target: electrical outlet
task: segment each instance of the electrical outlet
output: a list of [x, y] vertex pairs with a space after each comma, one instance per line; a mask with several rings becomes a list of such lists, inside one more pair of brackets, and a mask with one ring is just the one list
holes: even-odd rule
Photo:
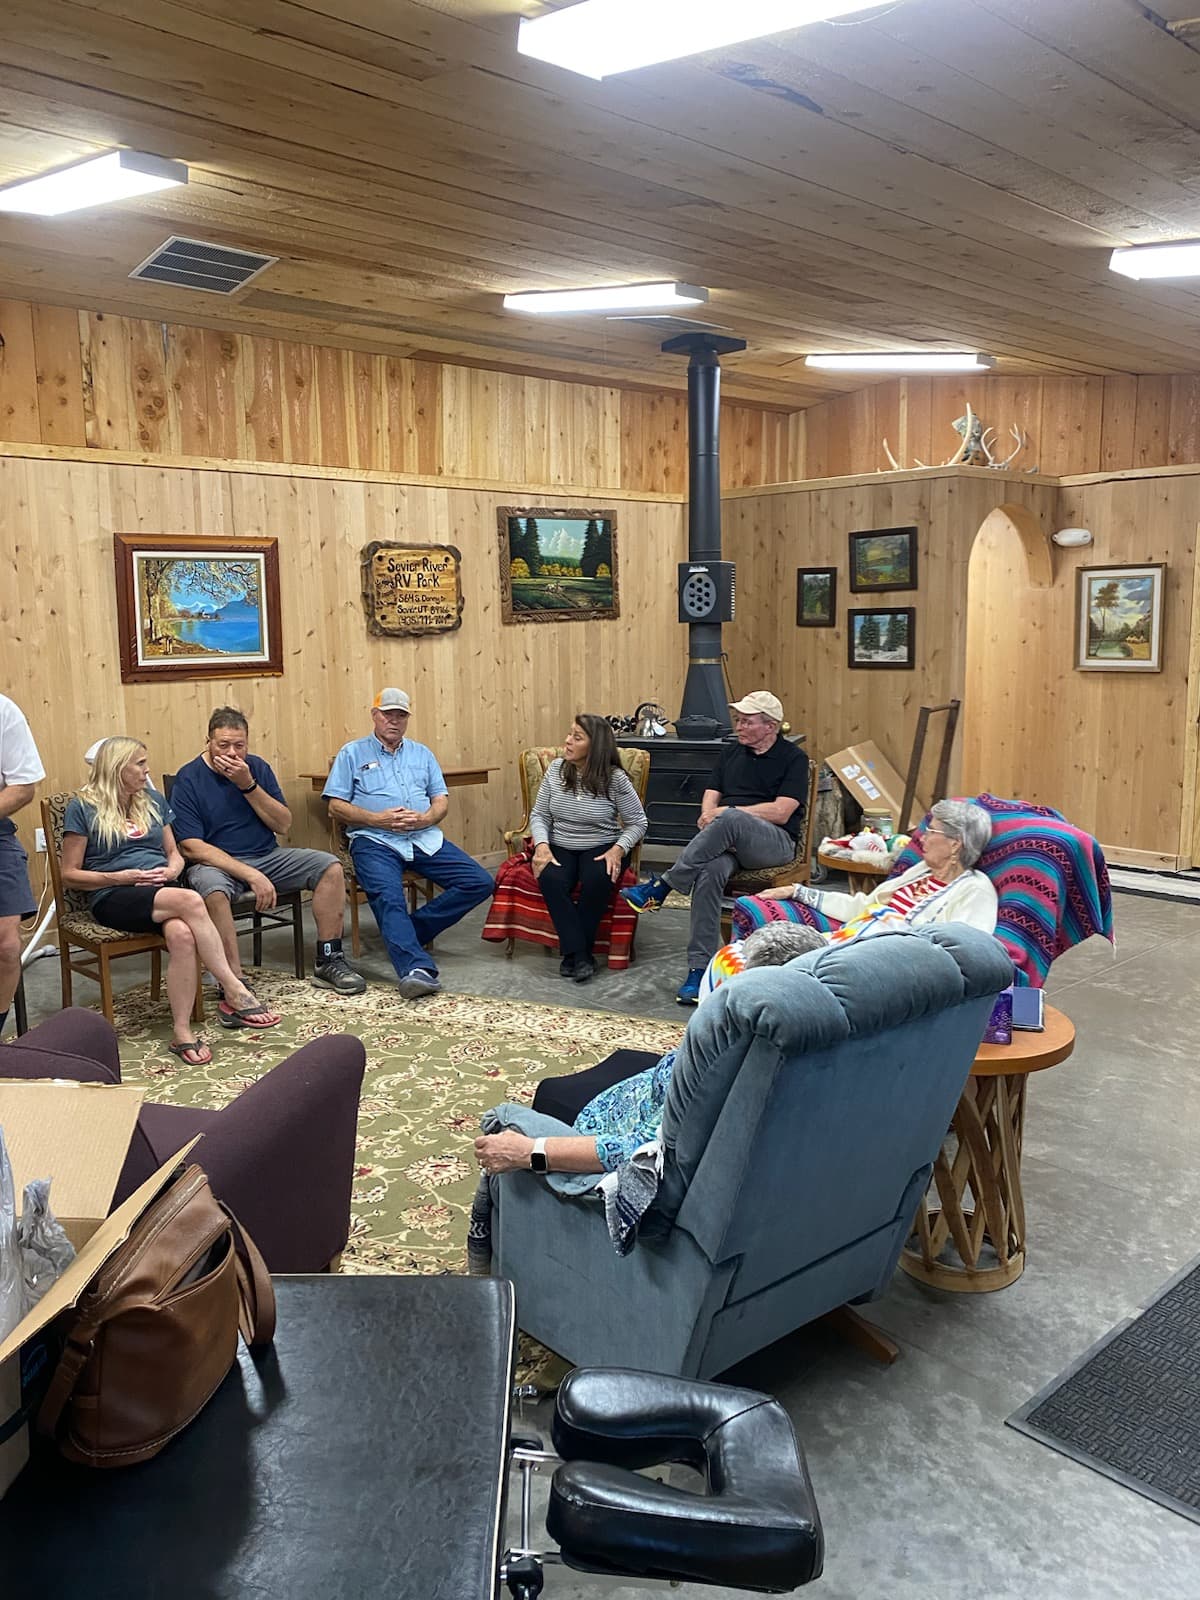
[[35, 848], [37, 853], [45, 853], [47, 848], [46, 843], [46, 837], [44, 828], [39, 827], [35, 829]]

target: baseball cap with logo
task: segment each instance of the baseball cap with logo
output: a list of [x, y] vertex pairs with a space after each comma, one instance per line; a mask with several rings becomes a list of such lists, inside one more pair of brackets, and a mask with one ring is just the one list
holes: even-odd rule
[[784, 719], [782, 703], [773, 693], [765, 690], [751, 692], [738, 701], [729, 703], [732, 709], [747, 715], [759, 714], [781, 723]]
[[375, 697], [372, 703], [373, 709], [401, 711], [410, 712], [410, 701], [408, 693], [392, 686], [384, 689]]

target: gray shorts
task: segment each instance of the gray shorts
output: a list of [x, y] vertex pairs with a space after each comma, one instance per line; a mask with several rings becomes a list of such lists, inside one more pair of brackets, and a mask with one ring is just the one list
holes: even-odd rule
[[15, 833], [0, 833], [0, 917], [28, 918], [35, 914], [37, 907], [30, 886], [27, 867], [27, 854]]
[[[339, 866], [337, 858], [330, 853], [312, 849], [281, 847], [256, 857], [241, 858], [247, 866], [264, 874], [280, 893], [303, 889], [312, 889], [331, 865]], [[186, 885], [206, 898], [213, 893], [224, 893], [232, 900], [249, 892], [245, 881], [235, 878], [222, 869], [202, 864], [192, 864], [187, 868]]]

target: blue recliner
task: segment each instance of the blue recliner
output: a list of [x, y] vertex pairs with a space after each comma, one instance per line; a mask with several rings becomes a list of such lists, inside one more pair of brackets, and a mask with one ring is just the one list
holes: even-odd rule
[[597, 1198], [559, 1198], [535, 1174], [511, 1173], [503, 1181], [493, 1223], [494, 1273], [514, 1280], [521, 1327], [574, 1364], [609, 1364], [706, 1379], [837, 1306], [876, 1299], [888, 1285], [998, 992], [1012, 981], [1012, 963], [994, 939], [959, 923], [817, 951], [785, 966], [742, 973], [703, 1003], [687, 1029], [668, 1095], [662, 1128], [667, 1157], [660, 1190], [629, 1256], [617, 1257]]

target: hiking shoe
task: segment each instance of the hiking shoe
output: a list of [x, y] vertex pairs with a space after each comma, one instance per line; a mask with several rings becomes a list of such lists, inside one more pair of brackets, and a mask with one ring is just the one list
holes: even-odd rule
[[684, 1005], [697, 1005], [699, 1000], [699, 992], [705, 969], [689, 969], [683, 983], [677, 992], [676, 998], [678, 1003]]
[[656, 875], [652, 875], [645, 883], [620, 890], [621, 898], [638, 913], [659, 909], [671, 891], [670, 885], [662, 878]]
[[407, 999], [415, 999], [440, 992], [441, 984], [436, 974], [426, 969], [415, 968], [398, 980], [398, 990], [401, 996]]
[[595, 976], [597, 969], [594, 959], [588, 956], [581, 956], [576, 961], [573, 974], [575, 982], [580, 983], [588, 981]]
[[563, 957], [560, 963], [559, 972], [560, 976], [566, 978], [573, 978], [575, 975], [577, 958], [573, 954]]
[[342, 995], [357, 995], [365, 992], [367, 985], [365, 977], [351, 967], [342, 952], [334, 951], [325, 962], [314, 965], [312, 982], [315, 987], [331, 989]]

